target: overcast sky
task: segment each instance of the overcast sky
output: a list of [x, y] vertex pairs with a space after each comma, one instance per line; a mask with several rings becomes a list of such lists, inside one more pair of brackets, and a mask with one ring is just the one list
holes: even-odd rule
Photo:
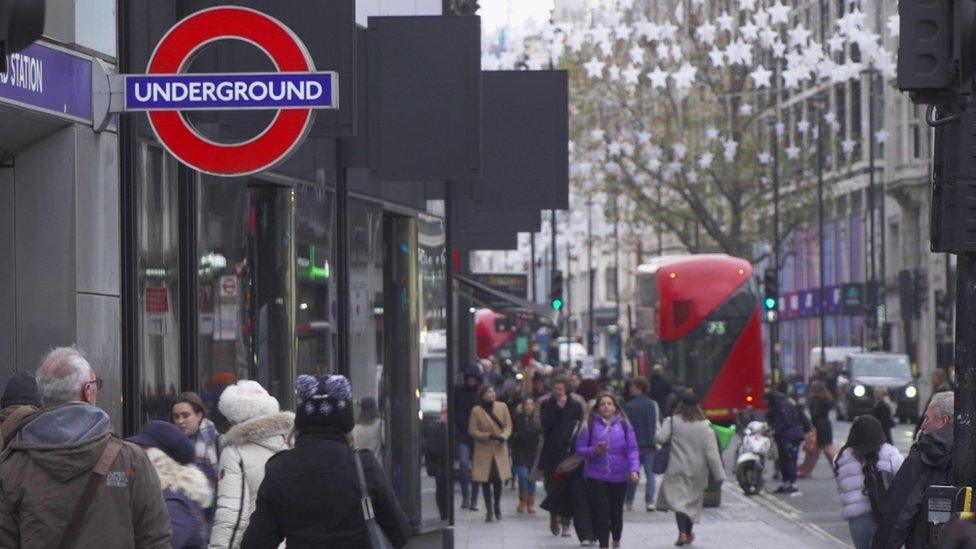
[[484, 29], [489, 32], [496, 30], [510, 23], [514, 26], [519, 26], [522, 22], [533, 19], [539, 21], [544, 21], [548, 20], [553, 4], [553, 0], [480, 0], [481, 9], [479, 13], [481, 15]]

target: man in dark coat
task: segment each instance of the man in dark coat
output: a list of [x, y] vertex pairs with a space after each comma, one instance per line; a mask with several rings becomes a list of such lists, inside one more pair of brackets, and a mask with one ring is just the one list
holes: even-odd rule
[[669, 401], [669, 396], [674, 392], [671, 384], [664, 374], [664, 367], [660, 364], [655, 364], [652, 369], [652, 374], [650, 378], [650, 388], [647, 394], [653, 400], [657, 403], [659, 409], [663, 416], [670, 416]]
[[774, 436], [779, 452], [779, 467], [783, 485], [776, 489], [775, 493], [793, 493], [799, 491], [796, 486], [797, 474], [797, 459], [800, 442], [804, 439], [804, 433], [798, 411], [796, 406], [787, 395], [777, 392], [771, 391], [765, 394], [767, 405], [767, 419], [774, 432]]
[[468, 431], [469, 422], [472, 409], [477, 403], [477, 392], [483, 378], [479, 364], [475, 363], [468, 367], [464, 374], [463, 384], [455, 389], [452, 414], [456, 444], [456, 452], [459, 463], [459, 481], [461, 485], [462, 499], [461, 508], [477, 511], [478, 484], [471, 482], [471, 473], [474, 441]]
[[[540, 424], [543, 435], [543, 441], [537, 468], [545, 473], [544, 483], [548, 496], [562, 480], [557, 471], [558, 465], [572, 453], [573, 434], [584, 417], [584, 408], [578, 401], [570, 397], [568, 379], [563, 376], [558, 376], [552, 380], [551, 393], [548, 397], [541, 400], [539, 406]], [[554, 512], [550, 512], [550, 529], [555, 535], [561, 523], [564, 536], [568, 535], [572, 514], [571, 509], [562, 510], [558, 509]]]
[[[647, 482], [645, 497], [645, 509], [649, 512], [654, 510], [655, 476], [653, 465], [655, 450], [655, 438], [660, 416], [659, 405], [647, 395], [651, 387], [644, 377], [638, 377], [633, 380], [630, 390], [631, 399], [625, 406], [625, 410], [630, 423], [633, 427], [638, 443], [640, 463], [645, 473]], [[629, 483], [626, 495], [626, 502], [629, 508], [633, 506], [638, 483]]]
[[953, 422], [954, 396], [952, 392], [942, 392], [934, 394], [926, 410], [922, 425], [922, 434], [913, 446], [891, 484], [886, 496], [881, 520], [875, 533], [872, 544], [872, 549], [896, 549], [904, 546], [910, 549], [926, 547], [926, 518], [922, 506], [927, 488], [934, 485], [948, 485], [951, 466], [951, 458], [953, 443]]

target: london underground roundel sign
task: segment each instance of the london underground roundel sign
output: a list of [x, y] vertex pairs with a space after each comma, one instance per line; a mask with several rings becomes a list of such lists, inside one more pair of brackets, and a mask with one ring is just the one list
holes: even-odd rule
[[[165, 148], [183, 163], [199, 171], [220, 176], [241, 176], [268, 169], [289, 156], [303, 141], [312, 124], [314, 109], [334, 109], [338, 107], [338, 78], [335, 72], [316, 72], [310, 54], [296, 35], [280, 21], [252, 9], [234, 6], [223, 6], [199, 11], [178, 22], [159, 42], [148, 63], [146, 75], [125, 75], [124, 111], [146, 111], [152, 128]], [[272, 122], [258, 135], [244, 142], [229, 144], [215, 142], [200, 134], [184, 117], [181, 110], [238, 110], [242, 109], [273, 109], [277, 111]], [[278, 72], [205, 74], [185, 72], [196, 53], [209, 44], [221, 40], [240, 40], [259, 48], [271, 59]]]

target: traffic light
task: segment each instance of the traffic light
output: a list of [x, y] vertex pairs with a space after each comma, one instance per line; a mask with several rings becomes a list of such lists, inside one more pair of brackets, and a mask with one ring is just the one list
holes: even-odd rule
[[41, 37], [45, 22], [46, 4], [45, 0], [0, 0], [0, 72], [6, 72], [6, 56], [19, 51], [25, 48]]
[[778, 309], [778, 274], [775, 268], [765, 269], [763, 278], [764, 294], [763, 306], [770, 320], [774, 320], [774, 316]]
[[563, 295], [563, 274], [560, 270], [556, 270], [553, 274], [550, 296], [550, 302], [553, 309], [557, 311], [561, 310], [564, 306]]

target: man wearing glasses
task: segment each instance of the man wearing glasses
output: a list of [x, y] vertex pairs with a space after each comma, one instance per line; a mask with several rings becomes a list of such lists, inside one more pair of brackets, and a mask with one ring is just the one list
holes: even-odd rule
[[0, 459], [0, 547], [44, 548], [48, 547], [157, 548], [171, 547], [171, 526], [157, 474], [142, 449], [115, 436], [108, 413], [96, 407], [98, 392], [102, 385], [85, 356], [74, 347], [61, 347], [49, 352], [35, 375], [43, 408], [25, 421]]

